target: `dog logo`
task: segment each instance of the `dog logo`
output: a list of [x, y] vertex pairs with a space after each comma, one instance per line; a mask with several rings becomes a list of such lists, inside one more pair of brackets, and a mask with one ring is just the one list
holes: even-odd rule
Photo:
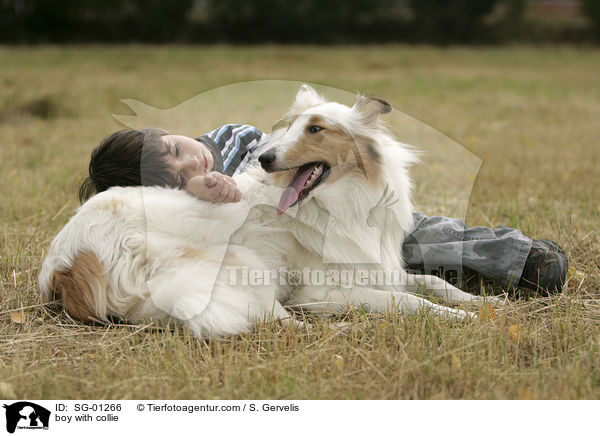
[[4, 404], [6, 416], [6, 428], [9, 433], [14, 433], [16, 429], [48, 429], [51, 412], [43, 407], [31, 402], [22, 401], [8, 405]]

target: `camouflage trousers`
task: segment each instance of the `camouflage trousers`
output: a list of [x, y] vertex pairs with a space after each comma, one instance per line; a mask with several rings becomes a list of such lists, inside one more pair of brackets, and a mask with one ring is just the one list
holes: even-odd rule
[[495, 282], [506, 289], [518, 285], [532, 243], [530, 239], [517, 230], [504, 226], [492, 228], [482, 227], [467, 227], [461, 220], [437, 216], [429, 218], [421, 212], [414, 212], [414, 228], [405, 239], [403, 246], [403, 255], [409, 269], [443, 277], [451, 283], [461, 285], [463, 267], [470, 269]]

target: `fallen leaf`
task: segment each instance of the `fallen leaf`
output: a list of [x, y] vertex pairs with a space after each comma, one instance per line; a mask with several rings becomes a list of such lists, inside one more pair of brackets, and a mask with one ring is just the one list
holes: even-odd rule
[[489, 303], [485, 303], [484, 305], [480, 307], [479, 313], [479, 317], [487, 321], [492, 320], [496, 318], [496, 313], [493, 307]]
[[520, 341], [520, 340], [522, 336], [522, 332], [521, 328], [516, 325], [511, 325], [508, 330], [510, 336], [512, 340], [516, 341]]
[[11, 312], [10, 314], [10, 318], [13, 323], [21, 324], [25, 323], [26, 319], [26, 315], [25, 313], [21, 311], [22, 312]]

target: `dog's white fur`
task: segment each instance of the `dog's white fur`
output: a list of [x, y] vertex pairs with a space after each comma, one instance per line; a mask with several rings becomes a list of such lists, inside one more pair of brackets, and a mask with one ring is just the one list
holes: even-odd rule
[[[329, 179], [315, 189], [300, 203], [279, 217], [274, 208], [282, 188], [291, 177], [293, 170], [268, 174], [258, 167], [236, 178], [243, 200], [233, 204], [215, 204], [199, 200], [180, 190], [151, 187], [113, 188], [88, 200], [53, 241], [41, 270], [39, 282], [44, 301], [61, 298], [70, 312], [80, 319], [117, 317], [131, 321], [175, 319], [185, 323], [197, 337], [221, 336], [247, 332], [260, 320], [290, 317], [283, 304], [323, 313], [331, 313], [355, 305], [378, 313], [395, 308], [410, 312], [426, 307], [440, 314], [458, 318], [475, 316], [467, 312], [438, 305], [416, 295], [422, 292], [447, 298], [451, 301], [481, 301], [481, 297], [465, 293], [436, 277], [407, 274], [402, 268], [401, 247], [404, 235], [412, 223], [408, 166], [416, 161], [413, 151], [395, 140], [380, 124], [379, 115], [392, 109], [384, 100], [360, 97], [352, 108], [325, 100], [310, 87], [302, 85], [289, 112], [287, 126], [273, 132], [263, 150], [274, 150], [278, 166], [290, 168], [309, 162], [290, 161], [289, 157], [312, 138], [306, 134], [307, 125], [317, 118], [338, 129], [337, 138], [330, 144], [327, 129], [322, 133], [320, 143], [312, 143], [312, 153], [323, 152], [323, 160], [332, 165]], [[354, 267], [369, 270], [397, 269], [402, 271], [403, 285], [336, 286], [279, 284], [279, 279], [260, 285], [243, 284], [240, 274], [243, 270], [326, 270], [347, 268], [350, 262]], [[349, 149], [349, 143], [357, 143], [359, 148]], [[353, 141], [344, 140], [344, 131]], [[331, 159], [336, 147], [337, 159]]]

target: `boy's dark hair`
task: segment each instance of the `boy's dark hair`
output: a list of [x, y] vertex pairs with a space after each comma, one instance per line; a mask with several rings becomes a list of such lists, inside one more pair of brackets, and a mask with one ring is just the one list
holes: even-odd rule
[[106, 190], [114, 186], [162, 186], [175, 187], [179, 186], [176, 176], [171, 170], [164, 157], [170, 153], [159, 138], [169, 133], [161, 129], [155, 128], [147, 128], [138, 130], [132, 130], [126, 129], [115, 132], [103, 139], [99, 146], [93, 149], [89, 166], [89, 175], [82, 184], [79, 190], [79, 199], [82, 203], [95, 194]]

